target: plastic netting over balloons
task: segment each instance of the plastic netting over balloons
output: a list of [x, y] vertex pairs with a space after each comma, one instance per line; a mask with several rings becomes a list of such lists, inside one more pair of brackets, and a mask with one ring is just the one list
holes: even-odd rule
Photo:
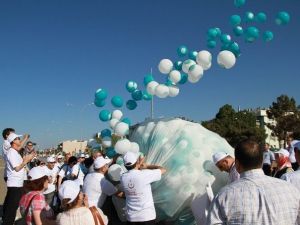
[[[131, 140], [139, 144], [140, 150], [146, 157], [146, 163], [160, 165], [166, 168], [167, 172], [159, 182], [153, 184], [152, 188], [155, 205], [158, 211], [158, 215], [160, 219], [166, 219], [176, 221], [177, 224], [188, 224], [187, 220], [193, 224], [192, 203], [207, 192], [205, 188], [209, 181], [215, 193], [227, 183], [227, 175], [218, 171], [211, 160], [211, 156], [216, 152], [222, 151], [233, 155], [233, 149], [226, 141], [217, 134], [210, 131], [199, 124], [178, 119], [147, 121], [139, 125], [130, 135]], [[201, 217], [201, 212], [196, 208], [200, 205], [197, 203], [194, 207], [196, 211], [195, 217]], [[186, 220], [181, 218], [189, 218]]]

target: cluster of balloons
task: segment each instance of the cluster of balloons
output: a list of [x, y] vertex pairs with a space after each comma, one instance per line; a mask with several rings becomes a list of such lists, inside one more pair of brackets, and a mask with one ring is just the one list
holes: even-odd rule
[[[180, 93], [179, 86], [187, 82], [196, 83], [202, 78], [205, 71], [211, 68], [212, 64], [212, 53], [206, 50], [196, 51], [189, 51], [185, 44], [177, 48], [177, 54], [180, 58], [180, 60], [173, 62], [169, 59], [162, 59], [158, 65], [158, 69], [162, 74], [166, 75], [166, 82], [160, 83], [155, 80], [152, 74], [147, 74], [143, 80], [144, 87], [138, 88], [137, 82], [130, 80], [125, 84], [126, 90], [130, 93], [131, 98], [125, 102], [121, 96], [116, 95], [111, 98], [111, 105], [116, 108], [121, 108], [125, 105], [128, 110], [134, 110], [138, 107], [138, 102], [143, 100], [148, 101], [155, 96], [159, 98], [175, 97]], [[106, 154], [111, 158], [116, 154], [123, 154], [128, 150], [135, 152], [139, 151], [138, 145], [129, 141], [128, 139], [124, 138], [128, 133], [131, 122], [129, 118], [122, 118], [123, 114], [121, 110], [117, 109], [112, 112], [108, 110], [104, 109], [99, 112], [99, 119], [104, 122], [109, 122], [110, 129], [105, 129], [101, 131], [102, 144], [107, 150]], [[221, 48], [217, 56], [217, 64], [223, 68], [230, 69], [235, 65], [237, 59], [241, 54], [239, 44], [233, 40], [232, 36], [228, 33], [223, 33], [220, 28], [214, 27], [207, 30], [207, 42], [206, 46], [210, 49], [217, 47], [217, 42], [221, 42]], [[243, 37], [247, 43], [252, 43], [260, 37], [260, 30], [252, 23], [265, 23], [267, 20], [267, 16], [264, 12], [260, 12], [255, 15], [253, 12], [247, 11], [243, 17], [237, 14], [230, 16], [230, 22], [234, 37]], [[106, 90], [101, 88], [96, 91], [94, 103], [97, 107], [104, 107], [108, 94]], [[284, 25], [289, 23], [290, 17], [287, 12], [282, 11], [277, 14], [275, 21], [277, 25]], [[267, 42], [272, 40], [274, 36], [273, 32], [266, 30], [262, 36], [263, 40]], [[113, 148], [111, 140], [112, 133], [123, 138], [117, 142]], [[246, 4], [246, 0], [234, 0], [234, 4], [238, 9]], [[186, 59], [181, 58], [186, 57]]]

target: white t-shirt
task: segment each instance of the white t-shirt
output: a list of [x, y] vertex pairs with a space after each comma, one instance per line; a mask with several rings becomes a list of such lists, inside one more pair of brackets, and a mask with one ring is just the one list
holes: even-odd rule
[[80, 168], [80, 166], [78, 162], [77, 164], [73, 166], [71, 170], [71, 174], [72, 174], [76, 176], [78, 175], [78, 178], [77, 178], [79, 182], [80, 185], [83, 185], [84, 174]]
[[61, 178], [68, 177], [72, 176], [71, 175], [72, 169], [67, 165], [66, 165], [62, 167], [58, 174]]
[[140, 222], [154, 220], [156, 217], [156, 213], [154, 205], [151, 187], [151, 183], [157, 181], [161, 179], [161, 169], [149, 170], [139, 170], [133, 169], [123, 174], [121, 178], [121, 184], [126, 196], [127, 220], [131, 222]]
[[7, 160], [7, 153], [11, 146], [9, 142], [6, 140], [4, 140], [2, 150], [2, 155], [5, 162], [4, 177], [7, 177], [7, 170], [6, 166], [7, 168], [7, 162], [6, 164]]
[[99, 208], [101, 208], [103, 205], [107, 196], [110, 196], [117, 192], [117, 188], [105, 178], [105, 177], [102, 173], [94, 172], [87, 175], [84, 180], [83, 188], [83, 192], [88, 195], [89, 206], [95, 206]]
[[43, 194], [47, 194], [51, 193], [55, 191], [55, 186], [54, 182], [56, 179], [57, 173], [58, 175], [58, 171], [55, 166], [53, 169], [49, 169], [46, 165], [45, 169], [49, 177], [50, 175], [52, 178], [52, 182], [50, 183], [48, 183], [48, 188], [45, 190]]
[[273, 160], [274, 161], [275, 161], [275, 157], [273, 152], [269, 150], [265, 151], [263, 153], [263, 164], [266, 164], [271, 165]]
[[6, 158], [7, 156], [7, 161], [6, 172], [8, 180], [7, 181], [7, 187], [23, 187], [24, 180], [25, 174], [26, 173], [24, 168], [17, 172], [14, 168], [18, 167], [23, 161], [23, 160], [20, 154], [15, 149], [11, 148], [10, 148], [7, 153]]

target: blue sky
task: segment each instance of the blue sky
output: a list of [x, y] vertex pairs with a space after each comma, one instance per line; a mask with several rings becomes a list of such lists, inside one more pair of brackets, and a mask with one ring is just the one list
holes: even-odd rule
[[[100, 109], [90, 104], [93, 100], [95, 91], [99, 88], [105, 88], [109, 93], [109, 98], [115, 95], [120, 95], [127, 100], [130, 96], [125, 89], [125, 83], [129, 80], [135, 80], [142, 89], [142, 79], [152, 68], [155, 79], [162, 82], [166, 77], [157, 71], [158, 62], [165, 57], [174, 61], [179, 59], [176, 53], [177, 47], [183, 44], [193, 51], [206, 49], [206, 31], [212, 27], [219, 27], [222, 31], [232, 34], [228, 18], [233, 14], [244, 15], [245, 11], [264, 12], [268, 15], [267, 23], [258, 26], [262, 31], [268, 29], [273, 31], [275, 36], [274, 40], [265, 44], [261, 39], [252, 44], [246, 44], [242, 38], [234, 38], [240, 45], [242, 53], [235, 66], [229, 70], [221, 69], [215, 61], [220, 45], [212, 51], [213, 57], [213, 66], [198, 83], [180, 86], [180, 94], [175, 98], [159, 99], [155, 98], [155, 117], [185, 116], [196, 121], [206, 120], [213, 118], [221, 106], [227, 103], [237, 107], [246, 108], [267, 107], [281, 94], [293, 96], [300, 105], [299, 82], [300, 0], [251, 0], [242, 8], [235, 8], [232, 0], [166, 0], [156, 1], [144, 0], [112, 1], [91, 0], [87, 1], [71, 0], [53, 0], [43, 1], [31, 0], [7, 1], [0, 0], [0, 68], [2, 105], [0, 111], [0, 122], [2, 129], [6, 127], [14, 127], [18, 133], [30, 133], [33, 141], [38, 143], [40, 148], [54, 146], [60, 141], [70, 139], [91, 138], [93, 134], [108, 126], [98, 120]], [[150, 106], [149, 102], [139, 102], [138, 108], [133, 111], [122, 108], [122, 112], [134, 122], [138, 122], [149, 116]], [[291, 14], [291, 22], [285, 26], [277, 26], [274, 22], [276, 12], [285, 10]], [[111, 104], [107, 104], [106, 108], [112, 110]]]

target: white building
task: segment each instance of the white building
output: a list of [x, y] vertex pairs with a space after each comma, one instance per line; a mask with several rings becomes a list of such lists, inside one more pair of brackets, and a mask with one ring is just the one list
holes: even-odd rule
[[84, 152], [87, 147], [87, 143], [89, 142], [85, 141], [78, 141], [76, 140], [70, 141], [69, 140], [67, 141], [62, 142], [62, 148], [63, 152], [67, 153], [76, 154], [74, 153]]
[[269, 119], [267, 115], [267, 110], [265, 109], [258, 109], [254, 112], [256, 113], [257, 121], [256, 119], [257, 126], [264, 128], [267, 135], [265, 142], [269, 144], [271, 148], [280, 148], [279, 142], [277, 137], [274, 135], [272, 135], [272, 130], [265, 124], [276, 125], [276, 120], [272, 119]]

